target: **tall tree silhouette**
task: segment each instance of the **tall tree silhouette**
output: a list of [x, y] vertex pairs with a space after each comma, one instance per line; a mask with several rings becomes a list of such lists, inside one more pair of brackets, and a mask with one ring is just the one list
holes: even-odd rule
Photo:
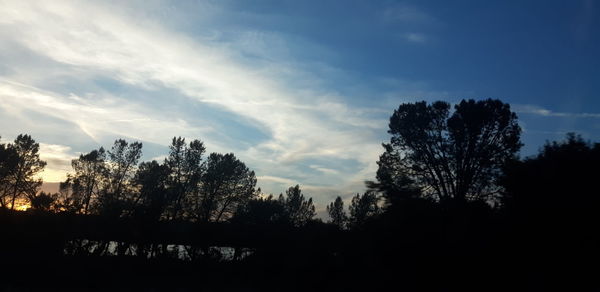
[[159, 162], [152, 160], [154, 161], [141, 163], [136, 173], [134, 180], [135, 184], [138, 185], [138, 192], [139, 192], [134, 205], [134, 215], [150, 221], [158, 221], [164, 215], [168, 203], [167, 196], [167, 184], [169, 173], [169, 169], [167, 165], [157, 163]]
[[422, 102], [401, 104], [391, 117], [388, 131], [392, 136], [389, 144], [383, 144], [385, 151], [378, 162], [379, 168], [377, 175], [378, 185], [385, 191], [391, 189], [401, 189], [403, 183], [409, 182], [404, 178], [409, 178], [418, 186], [422, 188], [422, 194], [436, 200], [492, 200], [497, 191], [493, 180], [499, 176], [502, 165], [515, 158], [521, 146], [520, 139], [521, 130], [517, 122], [516, 114], [511, 111], [509, 105], [497, 100], [488, 99], [483, 101], [464, 100], [455, 106], [452, 114], [450, 103], [439, 101], [429, 104]]
[[250, 199], [255, 198], [258, 194], [256, 187], [256, 179], [254, 171], [249, 170], [244, 163], [237, 159], [233, 153], [223, 154], [211, 153], [206, 162], [206, 169], [201, 179], [201, 187], [196, 199], [196, 215], [198, 220], [206, 222], [211, 221], [221, 221], [231, 218], [240, 205], [247, 203]]
[[182, 217], [185, 210], [184, 204], [192, 205], [195, 203], [192, 199], [198, 196], [200, 181], [204, 172], [203, 154], [205, 153], [205, 148], [203, 143], [199, 140], [193, 140], [188, 146], [184, 138], [178, 137], [174, 137], [170, 146], [169, 156], [165, 159], [165, 164], [168, 170], [168, 175], [166, 183], [167, 187], [167, 216], [172, 219]]
[[44, 168], [47, 163], [39, 159], [39, 144], [28, 135], [21, 134], [15, 140], [13, 144], [9, 144], [1, 150], [4, 162], [3, 170], [4, 174], [2, 180], [3, 186], [0, 187], [1, 192], [0, 197], [3, 207], [10, 203], [11, 209], [14, 209], [17, 199], [25, 197], [29, 195], [34, 196], [42, 183], [42, 180], [36, 177]]
[[282, 203], [291, 224], [295, 226], [303, 226], [316, 215], [315, 208], [313, 204], [312, 197], [306, 200], [298, 184], [286, 190], [286, 194], [285, 198], [281, 193], [278, 200]]
[[11, 191], [11, 175], [15, 170], [18, 163], [18, 155], [13, 147], [9, 147], [4, 144], [0, 144], [0, 206], [7, 207], [8, 203], [9, 196]]
[[99, 213], [104, 215], [115, 216], [119, 216], [132, 207], [131, 205], [136, 197], [136, 193], [135, 185], [131, 182], [135, 174], [137, 165], [142, 153], [142, 143], [137, 142], [129, 143], [124, 140], [120, 139], [116, 140], [110, 151], [107, 152], [108, 160], [106, 164], [107, 168], [106, 174], [107, 176], [107, 182], [105, 186], [97, 200]]
[[101, 190], [106, 187], [108, 175], [108, 169], [106, 163], [106, 152], [103, 147], [86, 154], [81, 154], [78, 159], [74, 159], [71, 163], [74, 173], [68, 175], [66, 181], [60, 184], [60, 191], [61, 195], [58, 202], [63, 210], [86, 214], [90, 213], [90, 206], [94, 199], [98, 197]]
[[330, 203], [327, 207], [327, 211], [331, 219], [331, 223], [332, 223], [342, 229], [346, 227], [345, 226], [347, 221], [347, 216], [344, 210], [344, 205], [342, 199], [338, 196], [335, 200], [334, 202]]

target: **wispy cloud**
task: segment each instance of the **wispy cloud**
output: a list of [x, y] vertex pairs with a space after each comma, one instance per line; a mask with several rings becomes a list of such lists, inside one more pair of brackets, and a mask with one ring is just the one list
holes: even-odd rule
[[157, 110], [148, 108], [140, 104], [136, 104], [111, 96], [97, 96], [92, 94], [84, 98], [73, 94], [64, 96], [21, 84], [0, 79], [0, 98], [2, 102], [0, 107], [18, 116], [23, 120], [35, 118], [30, 112], [51, 116], [58, 119], [63, 119], [74, 124], [91, 139], [97, 142], [101, 142], [105, 136], [115, 137], [116, 136], [162, 144], [173, 134], [190, 135], [210, 131], [209, 128], [194, 127], [182, 120], [165, 118], [161, 116]]
[[552, 117], [575, 118], [600, 118], [600, 113], [581, 113], [559, 112], [553, 111], [539, 106], [533, 105], [514, 105], [513, 108], [517, 113], [538, 115], [539, 116]]
[[[372, 176], [381, 147], [378, 138], [386, 126], [380, 110], [353, 106], [347, 103], [336, 93], [320, 87], [302, 88], [305, 84], [318, 84], [309, 73], [290, 64], [267, 58], [251, 58], [236, 51], [230, 41], [184, 34], [171, 30], [168, 25], [132, 14], [132, 9], [117, 9], [106, 3], [56, 1], [35, 3], [7, 0], [0, 11], [0, 38], [24, 52], [23, 62], [32, 56], [44, 67], [34, 63], [19, 69], [17, 61], [8, 59], [0, 81], [0, 107], [7, 112], [16, 113], [22, 121], [30, 120], [32, 111], [39, 114], [38, 120], [43, 124], [45, 115], [73, 124], [90, 139], [100, 143], [108, 137], [123, 137], [165, 145], [173, 135], [206, 139], [212, 151], [233, 151], [258, 172], [260, 183], [294, 183], [301, 178], [331, 186], [355, 185]], [[212, 115], [211, 108], [222, 111], [267, 135], [266, 139], [241, 148], [230, 139], [220, 138], [228, 135], [227, 130], [215, 134], [215, 126], [210, 119], [195, 116], [190, 108], [199, 108]], [[348, 160], [355, 161], [357, 166], [341, 171], [322, 164], [310, 174], [292, 164], [309, 159], [317, 159], [337, 161]], [[269, 55], [269, 49], [260, 34], [244, 37], [244, 48], [251, 48], [254, 55]], [[171, 104], [164, 92], [180, 98], [181, 104]], [[94, 80], [109, 80], [115, 85], [100, 85]], [[406, 18], [410, 16], [401, 14], [395, 17]], [[133, 93], [136, 99], [128, 97]]]
[[71, 171], [71, 160], [77, 157], [72, 152], [71, 147], [63, 145], [40, 143], [40, 159], [47, 162], [43, 175], [43, 179], [47, 181], [57, 182], [66, 180], [66, 173]]
[[339, 172], [337, 170], [321, 166], [322, 165], [310, 165], [309, 167], [318, 171], [325, 174], [338, 174]]
[[413, 5], [402, 3], [396, 3], [385, 8], [382, 13], [382, 20], [384, 24], [396, 27], [401, 32], [396, 35], [407, 42], [418, 44], [422, 44], [427, 42], [432, 38], [431, 33], [431, 29], [440, 26], [441, 21], [435, 17], [419, 8]]
[[420, 33], [407, 33], [403, 35], [406, 39], [407, 41], [417, 43], [423, 43], [427, 41], [427, 37], [424, 34]]
[[285, 185], [290, 186], [297, 184], [298, 184], [298, 182], [290, 179], [280, 177], [264, 175], [263, 176], [259, 176], [256, 178], [264, 182], [272, 182], [281, 184]]

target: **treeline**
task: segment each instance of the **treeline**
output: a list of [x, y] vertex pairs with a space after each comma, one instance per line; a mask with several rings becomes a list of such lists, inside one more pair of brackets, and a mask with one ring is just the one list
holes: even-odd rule
[[[181, 137], [173, 137], [168, 156], [162, 161], [139, 162], [142, 155], [142, 142], [130, 143], [122, 139], [116, 140], [109, 151], [101, 147], [71, 161], [72, 169], [65, 181], [60, 183], [58, 193], [39, 192], [42, 182], [39, 176], [46, 165], [45, 161], [40, 160], [39, 145], [30, 135], [19, 135], [13, 143], [0, 144], [0, 206], [12, 210], [21, 206], [28, 206], [34, 211], [135, 218], [154, 221], [224, 222], [229, 221], [259, 224], [273, 223], [284, 224], [300, 227], [315, 219], [316, 212], [312, 199], [305, 197], [299, 185], [290, 187], [276, 198], [272, 195], [264, 195], [256, 185], [257, 181], [254, 173], [232, 153], [224, 154], [212, 153], [205, 157], [206, 151], [204, 144], [199, 140], [193, 140], [189, 144]], [[353, 198], [349, 218], [354, 225], [379, 212], [377, 200], [372, 192]], [[346, 227], [345, 217], [340, 197], [335, 205], [338, 210], [331, 210], [333, 224]]]
[[[600, 144], [585, 141], [579, 136], [570, 133], [564, 141], [547, 142], [534, 157], [519, 158], [521, 128], [509, 104], [490, 99], [478, 101], [465, 100], [453, 106], [445, 102], [422, 102], [401, 104], [391, 116], [389, 126], [390, 142], [384, 143], [375, 180], [366, 182], [367, 191], [352, 198], [348, 209], [340, 196], [326, 207], [330, 219], [325, 223], [315, 220], [315, 205], [294, 185], [277, 197], [263, 195], [256, 186], [255, 174], [233, 155], [212, 153], [206, 157], [203, 142], [174, 138], [165, 161], [140, 162], [142, 144], [117, 140], [110, 150], [97, 149], [72, 161], [73, 169], [57, 194], [37, 193], [41, 181], [34, 176], [46, 165], [39, 158], [39, 146], [29, 136], [21, 135], [11, 144], [0, 145], [0, 172], [1, 202], [6, 214], [30, 214], [21, 218], [5, 216], [0, 220], [6, 227], [25, 226], [43, 235], [44, 226], [79, 226], [99, 228], [83, 234], [96, 236], [94, 240], [80, 236], [42, 241], [36, 247], [52, 242], [78, 264], [94, 262], [94, 266], [115, 267], [104, 262], [112, 247], [122, 266], [131, 265], [126, 256], [144, 257], [138, 275], [177, 276], [186, 288], [198, 287], [190, 279], [201, 274], [207, 286], [214, 290], [231, 277], [244, 280], [226, 287], [238, 289], [311, 290], [383, 290], [390, 287], [411, 290], [537, 290], [586, 288], [595, 272], [585, 267], [600, 260], [600, 235], [597, 230], [600, 219], [597, 179], [600, 162]], [[11, 234], [18, 243], [10, 246], [16, 250], [21, 243], [31, 243], [40, 237], [32, 234], [22, 242], [15, 239], [28, 234], [14, 227]], [[28, 200], [33, 208], [30, 213], [8, 212], [19, 199]], [[224, 248], [232, 247], [233, 261], [224, 261]], [[183, 254], [194, 264], [180, 266]], [[170, 273], [167, 267], [181, 267], [182, 273]], [[162, 269], [151, 265], [147, 258], [158, 260]], [[83, 279], [96, 279], [86, 274]], [[295, 287], [285, 286], [293, 281]]]
[[110, 151], [102, 148], [81, 155], [71, 163], [73, 170], [60, 185], [58, 193], [51, 194], [38, 191], [43, 181], [37, 177], [47, 163], [39, 159], [39, 145], [28, 135], [19, 135], [13, 143], [0, 145], [1, 187], [0, 203], [2, 207], [14, 209], [18, 203], [31, 206], [33, 210], [113, 217], [136, 217], [150, 221], [181, 220], [196, 222], [221, 222], [229, 220], [238, 213], [248, 217], [257, 204], [273, 205], [271, 221], [283, 220], [297, 226], [303, 225], [315, 216], [315, 209], [311, 198], [305, 198], [298, 185], [291, 187], [275, 201], [272, 196], [263, 198], [256, 182], [255, 173], [231, 153], [226, 154], [212, 153], [206, 157], [204, 144], [197, 139], [187, 144], [184, 138], [173, 138], [168, 157], [163, 161], [139, 162], [142, 152], [142, 143], [137, 142], [129, 143], [123, 139], [116, 140]]
[[[39, 145], [30, 135], [20, 135], [11, 143], [0, 143], [0, 207], [11, 210], [23, 205], [39, 211], [113, 217], [134, 217], [152, 221], [283, 223], [299, 227], [314, 219], [316, 213], [312, 198], [307, 198], [298, 185], [292, 186], [277, 197], [262, 194], [254, 173], [233, 154], [207, 153], [203, 141], [195, 140], [188, 143], [182, 137], [174, 137], [169, 147], [169, 152], [164, 161], [139, 162], [142, 155], [142, 143], [117, 139], [108, 151], [102, 147], [80, 156], [72, 161], [72, 171], [60, 185], [58, 193], [50, 194], [39, 191], [42, 181], [39, 177], [47, 163], [40, 159]], [[525, 186], [535, 186], [535, 190], [544, 187], [523, 178], [547, 169], [561, 175], [562, 188], [577, 189], [588, 185], [575, 176], [563, 174], [563, 169], [551, 168], [553, 162], [540, 162], [545, 160], [572, 159], [570, 174], [596, 160], [599, 145], [583, 141], [581, 137], [571, 133], [564, 142], [548, 142], [537, 156], [521, 159], [517, 155], [522, 145], [517, 117], [508, 104], [489, 99], [480, 101], [464, 100], [452, 109], [449, 103], [439, 101], [430, 104], [423, 102], [401, 104], [390, 118], [390, 142], [383, 144], [384, 152], [380, 157], [375, 181], [366, 181], [367, 191], [351, 199], [349, 208], [345, 210], [343, 199], [339, 197], [327, 206], [328, 221], [342, 229], [358, 227], [370, 218], [379, 216], [406, 199], [420, 199], [437, 204], [449, 202], [480, 202], [497, 211], [517, 210], [526, 206], [539, 208], [557, 199], [552, 197], [550, 188], [543, 196], [530, 202], [528, 198], [538, 192]], [[564, 200], [579, 201], [586, 197], [578, 193], [563, 197]], [[548, 164], [548, 168], [537, 170], [521, 170], [542, 163]]]

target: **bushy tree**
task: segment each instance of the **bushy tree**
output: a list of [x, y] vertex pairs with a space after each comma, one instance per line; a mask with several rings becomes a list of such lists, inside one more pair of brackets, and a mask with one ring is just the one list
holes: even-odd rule
[[413, 183], [421, 189], [422, 194], [437, 201], [450, 199], [462, 201], [467, 200], [478, 200], [487, 201], [494, 200], [498, 190], [494, 182], [498, 176], [503, 165], [515, 158], [522, 145], [520, 141], [521, 130], [517, 122], [517, 115], [510, 110], [510, 106], [498, 100], [487, 99], [479, 101], [464, 100], [455, 106], [452, 113], [450, 103], [439, 101], [429, 104], [422, 102], [401, 104], [391, 117], [388, 132], [392, 135], [390, 143], [384, 144], [385, 152], [380, 158], [376, 186], [383, 192], [396, 192], [403, 189], [403, 184]]
[[284, 206], [280, 201], [273, 198], [273, 194], [266, 197], [260, 197], [250, 200], [245, 204], [240, 206], [233, 219], [232, 217], [232, 222], [246, 224], [260, 225], [271, 224], [284, 224], [289, 223], [286, 214]]
[[206, 162], [206, 169], [202, 176], [199, 192], [196, 202], [197, 209], [196, 210], [197, 219], [204, 222], [213, 221], [222, 221], [231, 218], [240, 205], [247, 203], [250, 199], [255, 198], [259, 193], [256, 189], [256, 179], [254, 171], [249, 170], [244, 163], [237, 159], [233, 153], [225, 154], [211, 153]]
[[108, 172], [108, 168], [106, 164], [106, 153], [103, 147], [86, 154], [81, 154], [78, 159], [74, 159], [71, 163], [74, 173], [68, 175], [66, 181], [60, 184], [60, 193], [58, 201], [59, 208], [63, 210], [68, 211], [85, 214], [90, 214], [90, 206], [94, 199], [98, 197], [107, 184]]
[[8, 199], [11, 191], [11, 175], [15, 170], [18, 163], [18, 155], [13, 147], [9, 147], [4, 144], [0, 144], [0, 205], [3, 207], [7, 207], [8, 203]]
[[134, 215], [152, 221], [158, 221], [165, 213], [168, 203], [167, 183], [169, 174], [169, 169], [167, 165], [158, 163], [158, 162], [154, 160], [150, 162], [144, 162], [140, 164], [135, 176], [134, 182], [138, 187], [138, 194], [134, 206]]
[[351, 203], [349, 207], [349, 211], [350, 215], [348, 221], [351, 228], [355, 228], [365, 224], [369, 219], [377, 215], [381, 212], [380, 208], [378, 204], [379, 199], [374, 192], [367, 192], [362, 195], [358, 194], [352, 198]]
[[56, 201], [57, 194], [44, 193], [43, 191], [38, 194], [33, 195], [29, 197], [29, 200], [31, 204], [31, 208], [35, 209], [33, 210], [49, 211], [54, 207], [55, 199]]
[[597, 194], [597, 168], [600, 163], [600, 143], [592, 144], [583, 140], [580, 136], [570, 133], [564, 141], [546, 143], [538, 155], [526, 159], [522, 161], [515, 161], [507, 167], [501, 181], [504, 187], [503, 206], [510, 211], [532, 219], [546, 220], [555, 219], [565, 222], [579, 216], [599, 214], [596, 210], [600, 200]]
[[0, 150], [0, 155], [2, 160], [2, 167], [3, 176], [0, 180], [2, 184], [0, 187], [0, 203], [5, 207], [10, 204], [10, 208], [13, 210], [18, 199], [35, 195], [42, 183], [42, 180], [36, 176], [46, 167], [46, 162], [42, 161], [39, 156], [39, 144], [28, 135], [21, 134], [15, 139], [14, 143], [3, 146]]
[[167, 191], [166, 204], [167, 202], [167, 217], [171, 219], [182, 218], [187, 207], [198, 205], [199, 187], [200, 183], [205, 170], [205, 165], [203, 160], [203, 156], [206, 150], [204, 144], [199, 140], [194, 140], [188, 145], [183, 137], [174, 137], [170, 146], [169, 156], [166, 158], [164, 163], [167, 168], [168, 174], [166, 183]]
[[316, 214], [315, 208], [313, 204], [312, 198], [306, 199], [305, 198], [299, 186], [299, 185], [290, 187], [286, 192], [285, 198], [281, 193], [278, 199], [284, 207], [285, 211], [290, 223], [296, 227], [303, 226], [311, 220]]
[[111, 216], [123, 216], [125, 211], [130, 211], [133, 203], [136, 197], [136, 190], [135, 186], [132, 182], [140, 158], [142, 154], [142, 143], [138, 142], [129, 143], [125, 140], [119, 139], [114, 144], [110, 151], [107, 152], [108, 160], [106, 164], [106, 184], [98, 197], [97, 204], [97, 209], [99, 214]]

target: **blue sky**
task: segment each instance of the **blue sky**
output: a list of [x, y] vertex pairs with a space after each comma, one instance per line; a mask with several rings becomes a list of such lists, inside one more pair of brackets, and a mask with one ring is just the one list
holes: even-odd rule
[[364, 190], [363, 181], [373, 179], [381, 142], [387, 141], [387, 119], [400, 103], [420, 100], [457, 102], [464, 98], [498, 98], [513, 105], [524, 131], [522, 156], [534, 154], [544, 141], [560, 139], [573, 130], [592, 140], [600, 141], [600, 19], [600, 3], [592, 1], [188, 1], [153, 1], [49, 1], [30, 3], [23, 1], [0, 1], [0, 134], [5, 143], [20, 133], [29, 133], [42, 144], [43, 158], [49, 162], [44, 179], [58, 182], [70, 168], [70, 161], [80, 153], [111, 144], [117, 137], [144, 142], [144, 160], [161, 159], [167, 152], [167, 145], [173, 136], [204, 140], [209, 152], [233, 152], [258, 174], [259, 186], [266, 192], [278, 194], [297, 182], [322, 208], [338, 194], [346, 198]]

